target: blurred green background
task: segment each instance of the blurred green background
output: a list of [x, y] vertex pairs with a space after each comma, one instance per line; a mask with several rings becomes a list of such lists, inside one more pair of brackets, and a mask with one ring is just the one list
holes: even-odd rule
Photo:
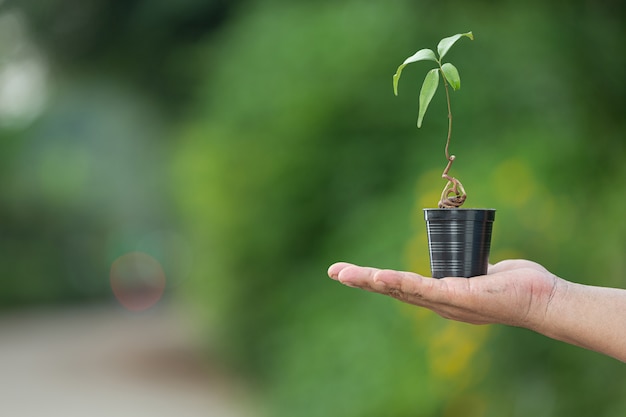
[[452, 97], [454, 128], [451, 151], [458, 156], [452, 173], [461, 179], [469, 195], [466, 207], [496, 207], [491, 261], [528, 257], [570, 281], [626, 288], [626, 224], [624, 220], [626, 164], [624, 4], [617, 1], [372, 1], [136, 0], [6, 0], [0, 3], [0, 307], [5, 311], [30, 306], [112, 301], [111, 268], [128, 254], [144, 253], [164, 271], [166, 295], [193, 312], [189, 319], [204, 333], [225, 365], [253, 383], [263, 404], [260, 415], [301, 417], [334, 416], [623, 416], [626, 412], [626, 375], [617, 361], [519, 329], [454, 323], [383, 297], [342, 287], [325, 277], [328, 265], [340, 260], [430, 274], [421, 208], [435, 206], [443, 183], [440, 177], [447, 120], [443, 95], [435, 97], [421, 131], [415, 127], [418, 91], [429, 64], [411, 64], [403, 73], [399, 97], [393, 97], [391, 77], [399, 63], [422, 47], [434, 48], [441, 37], [472, 30], [476, 41], [460, 40], [447, 57], [459, 70], [464, 85]]

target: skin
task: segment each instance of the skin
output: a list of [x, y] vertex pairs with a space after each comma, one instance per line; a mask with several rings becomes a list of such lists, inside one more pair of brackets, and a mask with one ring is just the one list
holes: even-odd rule
[[546, 336], [610, 356], [626, 363], [626, 290], [578, 284], [561, 279], [538, 264], [527, 260], [506, 260], [490, 266], [487, 275], [469, 278], [452, 278], [433, 279], [409, 272], [364, 267], [342, 262], [333, 264], [327, 272], [330, 277], [344, 285], [390, 296], [403, 302], [430, 309], [445, 318], [475, 324], [502, 324], [526, 328]]

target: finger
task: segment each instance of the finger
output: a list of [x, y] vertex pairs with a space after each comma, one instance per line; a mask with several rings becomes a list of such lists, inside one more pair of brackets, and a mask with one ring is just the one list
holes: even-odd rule
[[424, 297], [423, 293], [429, 285], [425, 285], [423, 277], [415, 273], [391, 270], [380, 270], [373, 276], [374, 286], [381, 291], [403, 301], [408, 301], [412, 298], [423, 299]]
[[347, 264], [337, 273], [337, 280], [343, 284], [351, 287], [355, 287], [372, 290], [373, 278], [375, 274], [379, 271], [379, 269], [370, 267], [364, 267], [351, 264]]
[[493, 274], [510, 271], [517, 270], [515, 269], [529, 268], [541, 271], [546, 271], [544, 267], [534, 262], [522, 259], [510, 259], [508, 260], [504, 260], [495, 264], [489, 266], [488, 274]]
[[338, 263], [329, 268], [330, 274], [335, 274], [336, 279], [344, 285], [390, 296], [400, 301], [430, 309], [443, 317], [478, 324], [490, 322], [484, 318], [482, 314], [476, 312], [483, 308], [472, 295], [470, 280], [463, 278], [452, 278], [436, 279], [425, 277], [415, 273], [359, 266], [346, 263]]
[[510, 259], [508, 260], [504, 260], [492, 265], [490, 263], [488, 270], [488, 274], [494, 274], [512, 270], [518, 268], [521, 260]]
[[405, 272], [389, 270], [380, 270], [373, 278], [374, 282], [373, 287], [376, 291], [393, 297], [403, 302], [418, 306], [427, 308], [445, 318], [476, 324], [484, 324], [492, 321], [485, 318], [481, 312], [485, 307], [472, 293], [471, 280], [464, 278], [452, 278], [434, 279], [410, 272]]
[[437, 299], [445, 298], [442, 290], [445, 286], [437, 280], [425, 278], [423, 276], [410, 272], [408, 272], [351, 265], [341, 270], [337, 279], [345, 285], [359, 288], [378, 293], [391, 296], [402, 301], [418, 305], [425, 305]]
[[411, 272], [388, 270], [381, 270], [374, 276], [374, 286], [378, 291], [389, 295], [399, 300], [413, 304], [430, 308], [439, 305], [454, 305], [458, 302], [457, 298], [467, 289], [467, 279], [455, 278], [436, 279], [424, 276]]
[[338, 262], [331, 265], [328, 270], [328, 276], [333, 279], [336, 280], [340, 272], [347, 267], [353, 266], [352, 264], [344, 262]]

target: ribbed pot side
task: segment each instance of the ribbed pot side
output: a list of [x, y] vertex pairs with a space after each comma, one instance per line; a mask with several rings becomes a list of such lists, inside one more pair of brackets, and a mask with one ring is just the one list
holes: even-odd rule
[[423, 209], [426, 222], [430, 256], [431, 273], [434, 278], [453, 277], [469, 277], [487, 274], [489, 254], [491, 243], [492, 227], [495, 217], [495, 209], [458, 209]]

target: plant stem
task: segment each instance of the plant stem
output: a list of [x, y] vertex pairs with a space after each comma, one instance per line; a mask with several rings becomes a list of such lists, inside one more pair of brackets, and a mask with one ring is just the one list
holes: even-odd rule
[[445, 150], [445, 155], [447, 160], [451, 162], [454, 158], [453, 156], [451, 160], [449, 153], [449, 146], [451, 137], [452, 127], [452, 120], [451, 103], [449, 91], [449, 87], [442, 69], [440, 64], [440, 71], [443, 79], [445, 90], [447, 102], [448, 114], [448, 132]]
[[448, 175], [448, 173], [455, 158], [455, 156], [449, 154], [449, 147], [452, 129], [452, 121], [451, 102], [448, 84], [440, 62], [439, 65], [439, 69], [443, 79], [446, 95], [448, 111], [448, 134], [445, 149], [445, 155], [448, 162], [442, 174], [442, 178], [446, 179], [447, 183], [442, 192], [440, 200], [438, 204], [439, 208], [458, 208], [464, 203], [467, 196], [463, 186], [459, 180]]

